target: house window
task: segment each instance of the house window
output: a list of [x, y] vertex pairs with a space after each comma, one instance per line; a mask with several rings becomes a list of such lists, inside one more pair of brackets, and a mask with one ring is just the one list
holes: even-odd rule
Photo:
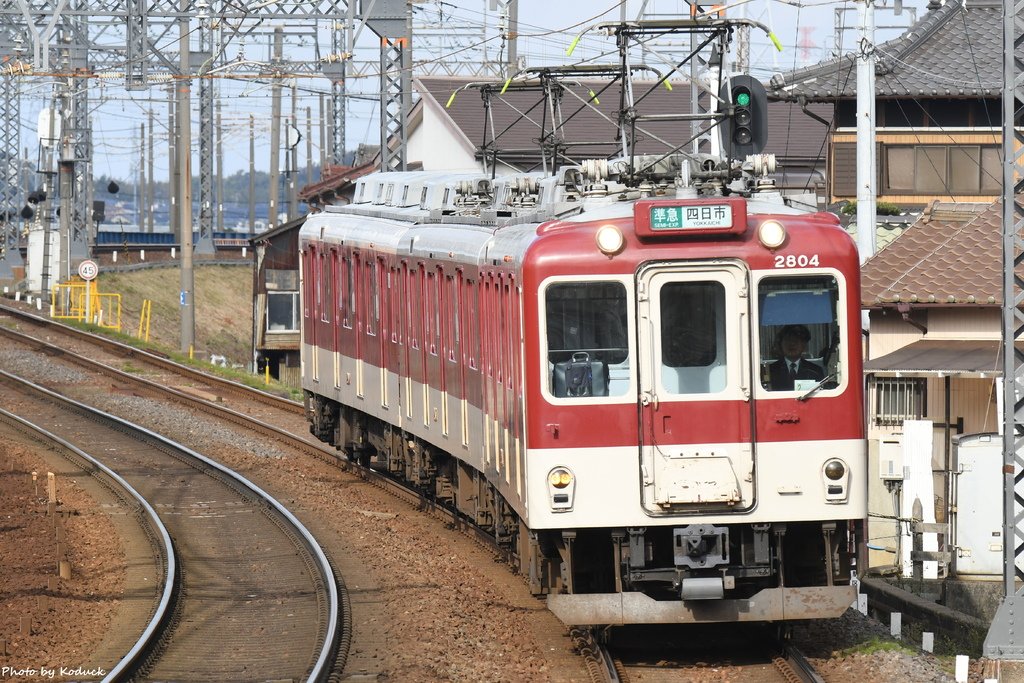
[[944, 195], [953, 194], [996, 194], [1000, 188], [1001, 170], [998, 147], [993, 145], [883, 145], [885, 167], [883, 193], [923, 194]]
[[298, 312], [299, 308], [299, 292], [267, 292], [267, 312], [266, 319], [268, 332], [294, 332], [299, 330]]
[[265, 269], [265, 282], [267, 290], [276, 291], [282, 291], [287, 290], [294, 291], [298, 291], [298, 271], [293, 269]]
[[874, 402], [873, 411], [875, 424], [879, 426], [899, 426], [906, 420], [922, 419], [926, 415], [927, 393], [927, 381], [923, 378], [905, 378], [875, 377], [873, 397]]

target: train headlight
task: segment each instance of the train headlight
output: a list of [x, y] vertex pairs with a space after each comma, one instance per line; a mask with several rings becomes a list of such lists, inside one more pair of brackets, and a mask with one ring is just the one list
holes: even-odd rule
[[845, 462], [836, 458], [830, 458], [822, 465], [822, 478], [824, 489], [824, 498], [827, 503], [842, 503], [847, 501], [849, 488], [849, 469]]
[[623, 249], [625, 244], [623, 234], [616, 225], [603, 225], [596, 231], [596, 240], [599, 250], [607, 256], [612, 256], [619, 253]]
[[554, 511], [568, 511], [573, 508], [576, 479], [570, 469], [560, 466], [552, 469], [549, 473], [547, 478], [550, 507]]
[[785, 228], [780, 222], [773, 220], [766, 220], [759, 225], [758, 230], [758, 238], [762, 245], [770, 249], [775, 249], [781, 246], [785, 242], [787, 234]]

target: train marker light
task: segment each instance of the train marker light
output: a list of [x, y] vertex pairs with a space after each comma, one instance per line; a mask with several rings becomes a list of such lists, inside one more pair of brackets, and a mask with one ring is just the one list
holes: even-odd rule
[[623, 234], [615, 225], [604, 225], [597, 230], [596, 237], [597, 246], [601, 252], [608, 256], [612, 256], [620, 252], [624, 247], [625, 243]]
[[785, 228], [780, 222], [772, 220], [765, 220], [758, 228], [758, 238], [762, 245], [769, 249], [775, 249], [781, 246], [785, 242], [787, 234]]
[[823, 481], [825, 492], [824, 496], [826, 503], [843, 503], [847, 501], [848, 497], [849, 470], [845, 462], [833, 457], [825, 462], [822, 469]]
[[826, 476], [832, 480], [840, 480], [845, 473], [845, 467], [841, 461], [837, 460], [831, 460], [826, 463], [824, 470]]
[[568, 468], [560, 466], [552, 469], [548, 474], [549, 502], [552, 511], [569, 511], [573, 508], [575, 487], [575, 477]]
[[564, 489], [571, 484], [573, 478], [570, 472], [563, 468], [555, 468], [549, 475], [549, 481], [552, 486], [559, 489]]

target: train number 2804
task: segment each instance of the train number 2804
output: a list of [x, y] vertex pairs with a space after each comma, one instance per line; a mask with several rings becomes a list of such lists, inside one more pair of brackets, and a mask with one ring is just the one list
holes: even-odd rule
[[814, 267], [819, 266], [819, 256], [816, 254], [809, 255], [805, 254], [794, 255], [794, 254], [783, 255], [779, 254], [774, 257], [775, 261], [774, 268]]

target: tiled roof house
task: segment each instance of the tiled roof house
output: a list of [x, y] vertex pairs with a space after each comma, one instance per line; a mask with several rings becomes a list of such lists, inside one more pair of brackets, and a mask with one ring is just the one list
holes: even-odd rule
[[[1002, 86], [1001, 35], [1002, 4], [997, 0], [948, 0], [943, 4], [932, 0], [925, 15], [899, 38], [876, 45], [875, 77], [878, 163], [877, 198], [904, 208], [922, 207], [933, 201], [993, 201], [1000, 193], [1001, 90]], [[834, 123], [828, 147], [828, 189], [831, 202], [856, 198], [856, 55], [850, 54], [772, 77], [768, 95], [781, 100], [808, 103], [828, 103], [835, 109], [825, 117]]]
[[[936, 522], [948, 520], [950, 477], [954, 470], [954, 440], [957, 435], [998, 431], [1001, 414], [998, 398], [1001, 393], [1002, 204], [998, 201], [986, 203], [931, 203], [917, 221], [887, 247], [865, 262], [862, 273], [862, 306], [868, 311], [870, 321], [867, 351], [868, 435], [873, 461], [870, 474], [886, 471], [886, 444], [895, 444], [899, 453], [905, 419], [932, 421], [932, 470]], [[883, 517], [893, 514], [891, 491], [882, 488], [883, 480], [873, 476], [869, 480], [874, 488], [868, 507]], [[875, 519], [868, 534], [892, 540], [892, 525]], [[895, 464], [895, 471], [902, 473], [902, 464]], [[872, 565], [885, 560], [875, 556]]]

